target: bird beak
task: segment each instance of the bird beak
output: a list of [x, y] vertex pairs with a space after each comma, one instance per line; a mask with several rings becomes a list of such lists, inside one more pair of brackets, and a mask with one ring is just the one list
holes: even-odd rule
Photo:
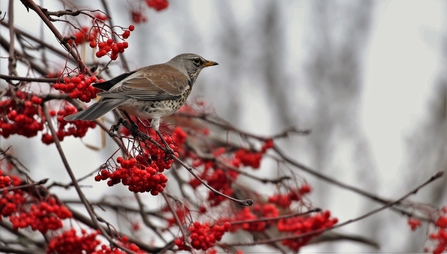
[[210, 61], [206, 60], [206, 62], [202, 65], [205, 67], [213, 66], [218, 65], [218, 63], [213, 61]]

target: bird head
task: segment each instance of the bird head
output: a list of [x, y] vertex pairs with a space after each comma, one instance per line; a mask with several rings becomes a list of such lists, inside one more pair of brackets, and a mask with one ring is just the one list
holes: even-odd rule
[[189, 77], [191, 84], [193, 84], [198, 76], [200, 72], [203, 68], [211, 66], [218, 65], [217, 62], [207, 60], [200, 56], [196, 54], [188, 53], [178, 55], [166, 63], [184, 73]]

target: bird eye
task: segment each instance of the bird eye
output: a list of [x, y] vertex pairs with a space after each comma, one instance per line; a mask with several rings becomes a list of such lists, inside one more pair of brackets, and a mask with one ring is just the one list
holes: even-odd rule
[[194, 58], [193, 60], [194, 64], [198, 66], [204, 63], [203, 62], [200, 58]]

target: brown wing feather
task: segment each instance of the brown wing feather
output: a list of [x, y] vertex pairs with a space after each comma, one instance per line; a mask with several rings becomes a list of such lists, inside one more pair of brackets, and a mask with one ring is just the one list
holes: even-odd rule
[[186, 75], [185, 75], [169, 65], [154, 65], [152, 66], [144, 67], [136, 71], [134, 74], [123, 80], [121, 85], [113, 89], [106, 92], [98, 93], [105, 98], [112, 98], [116, 99], [133, 98], [140, 100], [167, 100], [179, 98], [189, 87], [188, 85], [189, 81]]

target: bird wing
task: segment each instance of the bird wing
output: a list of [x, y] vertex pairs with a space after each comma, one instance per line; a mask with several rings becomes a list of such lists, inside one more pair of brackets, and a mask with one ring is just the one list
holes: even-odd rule
[[107, 81], [94, 84], [92, 86], [103, 91], [107, 91], [111, 89], [114, 86], [123, 80], [135, 73], [137, 71], [134, 71], [130, 72], [124, 73], [112, 79]]
[[131, 75], [122, 80], [121, 85], [108, 91], [102, 92], [98, 94], [104, 98], [117, 99], [124, 99], [133, 98], [139, 100], [145, 100], [149, 101], [158, 100], [167, 100], [178, 99], [189, 87], [189, 79], [187, 76], [176, 69], [168, 65], [154, 65], [152, 66], [144, 67], [138, 70]]

